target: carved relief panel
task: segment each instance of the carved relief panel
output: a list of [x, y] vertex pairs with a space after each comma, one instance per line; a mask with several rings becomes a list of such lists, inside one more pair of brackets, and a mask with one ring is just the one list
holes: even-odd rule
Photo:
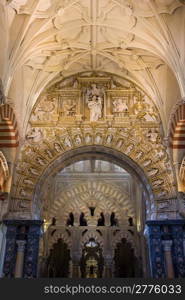
[[110, 77], [104, 76], [83, 76], [83, 74], [79, 77], [74, 77], [68, 78], [61, 82], [56, 84], [48, 89], [46, 93], [40, 97], [40, 100], [33, 111], [31, 118], [31, 123], [34, 125], [43, 123], [55, 123], [59, 124], [70, 123], [77, 121], [83, 121], [85, 125], [94, 122], [104, 124], [111, 120], [118, 124], [135, 120], [144, 122], [157, 123], [159, 120], [158, 113], [151, 101], [142, 91], [132, 84], [124, 86], [114, 80]]
[[58, 109], [59, 121], [62, 120], [67, 122], [74, 121], [77, 115], [80, 115], [80, 91], [78, 90], [73, 90], [71, 89], [70, 91], [66, 90], [61, 90], [59, 95], [58, 96]]
[[[173, 172], [166, 148], [162, 143], [159, 113], [150, 98], [141, 90], [132, 83], [125, 84], [125, 80], [110, 77], [106, 74], [94, 76], [91, 72], [89, 76], [87, 73], [76, 77], [71, 77], [57, 83], [49, 88], [38, 100], [34, 107], [30, 118], [29, 125], [26, 135], [26, 142], [22, 150], [17, 164], [13, 196], [19, 203], [19, 199], [29, 200], [33, 199], [35, 188], [39, 179], [46, 168], [63, 154], [73, 149], [84, 146], [105, 146], [105, 148], [111, 148], [125, 154], [138, 164], [144, 172], [155, 196], [156, 200], [161, 200], [169, 198], [175, 199], [176, 187], [174, 180]], [[176, 208], [173, 213], [176, 214]], [[157, 209], [155, 213], [159, 213]]]

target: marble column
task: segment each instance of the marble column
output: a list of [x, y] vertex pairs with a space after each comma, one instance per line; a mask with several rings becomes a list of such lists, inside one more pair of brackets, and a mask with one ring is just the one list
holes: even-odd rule
[[164, 251], [165, 260], [166, 270], [166, 277], [169, 278], [174, 278], [174, 271], [172, 257], [171, 248], [172, 244], [172, 240], [163, 240], [162, 243]]
[[[71, 261], [72, 267], [72, 278], [81, 278], [80, 262], [81, 258], [80, 242], [81, 236], [81, 230], [79, 230], [79, 227], [73, 227], [73, 230], [71, 231], [72, 235], [71, 237], [72, 239], [71, 256], [72, 263]], [[76, 218], [78, 214], [75, 214], [75, 216]], [[81, 227], [82, 229], [84, 228], [82, 227]]]
[[[11, 277], [9, 278], [15, 277], [15, 272], [17, 276], [21, 275], [20, 274], [23, 267], [22, 277], [27, 278], [33, 278], [37, 277], [37, 266], [39, 250], [39, 240], [41, 231], [40, 228], [43, 222], [39, 220], [4, 220], [4, 224], [7, 226], [6, 241], [6, 248], [5, 252], [4, 265], [3, 269], [4, 277]], [[23, 253], [19, 253], [17, 257], [17, 247], [16, 242], [19, 240], [26, 240], [26, 247], [23, 260], [24, 262], [22, 266], [22, 261]]]
[[105, 257], [104, 260], [104, 278], [112, 278], [113, 276], [113, 261], [112, 257]]
[[24, 257], [24, 254], [26, 242], [25, 240], [18, 240], [16, 241], [17, 245], [17, 252], [15, 268], [15, 272], [14, 277], [17, 278], [22, 278], [23, 274]]
[[110, 214], [109, 213], [105, 213], [105, 226], [110, 226]]
[[73, 261], [72, 262], [72, 278], [81, 278], [80, 264], [79, 261], [75, 261], [77, 260]]
[[73, 278], [73, 264], [71, 259], [69, 262], [69, 278]]
[[[150, 251], [150, 261], [151, 265], [152, 277], [157, 278], [165, 278], [170, 276], [170, 278], [185, 278], [185, 259], [183, 243], [185, 231], [184, 228], [185, 224], [185, 220], [181, 219], [182, 220], [174, 220], [176, 219], [171, 220], [153, 220], [145, 222], [148, 226], [148, 232], [149, 232], [148, 236]], [[170, 245], [169, 241], [171, 241], [173, 246], [171, 248], [169, 252]]]
[[74, 214], [73, 212], [74, 218], [74, 226], [79, 226], [79, 224], [80, 214], [75, 212]]

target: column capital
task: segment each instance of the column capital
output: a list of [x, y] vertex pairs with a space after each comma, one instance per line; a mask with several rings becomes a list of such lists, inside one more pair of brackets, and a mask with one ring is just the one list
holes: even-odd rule
[[16, 240], [16, 245], [17, 243], [18, 247], [17, 251], [20, 252], [24, 252], [25, 248], [26, 241], [24, 240]]

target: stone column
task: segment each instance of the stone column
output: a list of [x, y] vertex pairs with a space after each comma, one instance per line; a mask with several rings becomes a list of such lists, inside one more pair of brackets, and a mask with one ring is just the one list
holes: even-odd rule
[[17, 278], [22, 278], [23, 272], [24, 256], [25, 247], [26, 241], [24, 240], [17, 240], [16, 242], [18, 247], [17, 248], [17, 252], [15, 268], [15, 272], [14, 277]]
[[141, 268], [142, 266], [143, 277], [146, 278], [148, 277], [149, 269], [147, 255], [147, 235], [146, 237], [141, 234], [140, 237], [140, 245], [141, 253], [142, 263]]
[[73, 264], [71, 259], [69, 262], [69, 278], [73, 278]]
[[110, 226], [110, 214], [109, 213], [105, 213], [105, 226]]
[[113, 261], [112, 257], [108, 256], [110, 257], [105, 257], [104, 260], [104, 278], [112, 278], [113, 276]]
[[39, 220], [31, 220], [27, 223], [29, 224], [29, 228], [27, 234], [27, 250], [25, 256], [24, 272], [23, 277], [26, 278], [36, 278], [37, 276], [38, 259], [39, 253], [39, 245], [41, 230], [41, 226], [43, 222]]
[[[4, 220], [4, 224], [7, 226], [6, 241], [6, 246], [3, 271], [5, 277], [14, 277], [17, 262], [16, 243], [17, 240], [27, 240], [27, 245], [24, 260], [23, 272], [22, 277], [27, 278], [33, 278], [37, 277], [37, 265], [39, 249], [40, 229], [43, 222], [39, 220]], [[19, 256], [19, 262], [20, 260], [20, 254]]]
[[[81, 256], [80, 242], [81, 238], [81, 232], [85, 229], [82, 227], [77, 227], [73, 226], [75, 227], [71, 228], [72, 247], [71, 248], [71, 258], [72, 262], [71, 263], [72, 273], [72, 278], [81, 278], [80, 264]], [[75, 214], [76, 220], [78, 215], [79, 214]]]
[[162, 235], [161, 228], [161, 223], [162, 222], [150, 220], [152, 221], [147, 221], [146, 223], [148, 226], [147, 234], [149, 251], [150, 263], [151, 274], [152, 278], [165, 278], [166, 276], [164, 258], [163, 248], [162, 244], [161, 235]]
[[[179, 278], [185, 278], [185, 261], [183, 245], [185, 220], [171, 220], [154, 220], [146, 222], [148, 226], [149, 230], [150, 257], [152, 277], [157, 278], [165, 278], [170, 275], [171, 276]], [[169, 242], [167, 248], [167, 242], [164, 246], [163, 241], [172, 241], [173, 245], [169, 254]], [[168, 265], [168, 270], [165, 270], [165, 260]], [[167, 250], [167, 254], [164, 250], [165, 246]], [[171, 266], [174, 266], [174, 270], [172, 271]], [[168, 271], [169, 273], [165, 272]]]
[[171, 251], [172, 241], [170, 240], [166, 240], [162, 241], [162, 243], [164, 251], [165, 260], [166, 266], [166, 272], [167, 278], [174, 278], [174, 273], [172, 257]]
[[81, 278], [80, 266], [79, 261], [73, 261], [72, 264], [72, 278]]
[[80, 214], [75, 212], [74, 214], [73, 212], [74, 218], [74, 226], [79, 226], [79, 222]]
[[171, 226], [172, 237], [173, 243], [172, 253], [173, 263], [175, 267], [175, 277], [182, 278], [184, 278], [185, 276], [185, 259], [183, 243], [185, 230], [184, 229], [185, 224], [185, 220], [175, 220]]
[[16, 234], [17, 234], [16, 230], [17, 230], [15, 225], [13, 221], [4, 221], [5, 225], [7, 226], [6, 239], [6, 246], [4, 259], [3, 272], [3, 276], [6, 277], [10, 278], [14, 277], [14, 272], [16, 257]]

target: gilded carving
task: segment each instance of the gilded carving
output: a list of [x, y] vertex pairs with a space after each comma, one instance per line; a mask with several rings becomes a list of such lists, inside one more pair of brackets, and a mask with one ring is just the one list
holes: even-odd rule
[[39, 171], [32, 167], [31, 166], [28, 170], [31, 175], [39, 176], [37, 175], [39, 175]]
[[60, 101], [59, 113], [61, 118], [70, 117], [74, 117], [76, 114], [76, 107], [77, 105], [75, 100], [68, 98], [66, 99], [62, 99], [62, 101]]
[[121, 116], [123, 116], [119, 114], [122, 113], [128, 113], [128, 106], [125, 100], [123, 99], [125, 98], [119, 98], [115, 99], [112, 103], [113, 103], [113, 113], [118, 114]]
[[60, 144], [56, 142], [52, 145], [54, 145], [54, 148], [57, 153], [60, 153], [62, 150], [62, 148]]
[[28, 133], [26, 136], [26, 139], [31, 143], [37, 143], [41, 141], [43, 137], [43, 135], [42, 130], [38, 128], [32, 128]]
[[[30, 126], [26, 135], [27, 142], [23, 147], [20, 156], [17, 168], [17, 179], [14, 187], [13, 196], [20, 198], [33, 199], [33, 188], [37, 183], [42, 173], [47, 169], [51, 162], [64, 153], [82, 146], [99, 145], [118, 150], [128, 156], [139, 165], [146, 175], [149, 181], [155, 197], [157, 199], [174, 196], [176, 191], [173, 176], [173, 172], [171, 166], [167, 167], [169, 163], [169, 157], [165, 147], [159, 138], [160, 126], [156, 108], [148, 97], [143, 96], [143, 92], [132, 85], [124, 87], [111, 78], [105, 76], [101, 76], [88, 77], [88, 75], [66, 79], [65, 83], [58, 83], [49, 89], [45, 94], [34, 108], [32, 114], [38, 109], [43, 111], [48, 102], [48, 111], [43, 112], [50, 114], [47, 120], [41, 117], [34, 121], [31, 115]], [[153, 117], [148, 119], [147, 115]], [[39, 147], [35, 144], [39, 143]]]

